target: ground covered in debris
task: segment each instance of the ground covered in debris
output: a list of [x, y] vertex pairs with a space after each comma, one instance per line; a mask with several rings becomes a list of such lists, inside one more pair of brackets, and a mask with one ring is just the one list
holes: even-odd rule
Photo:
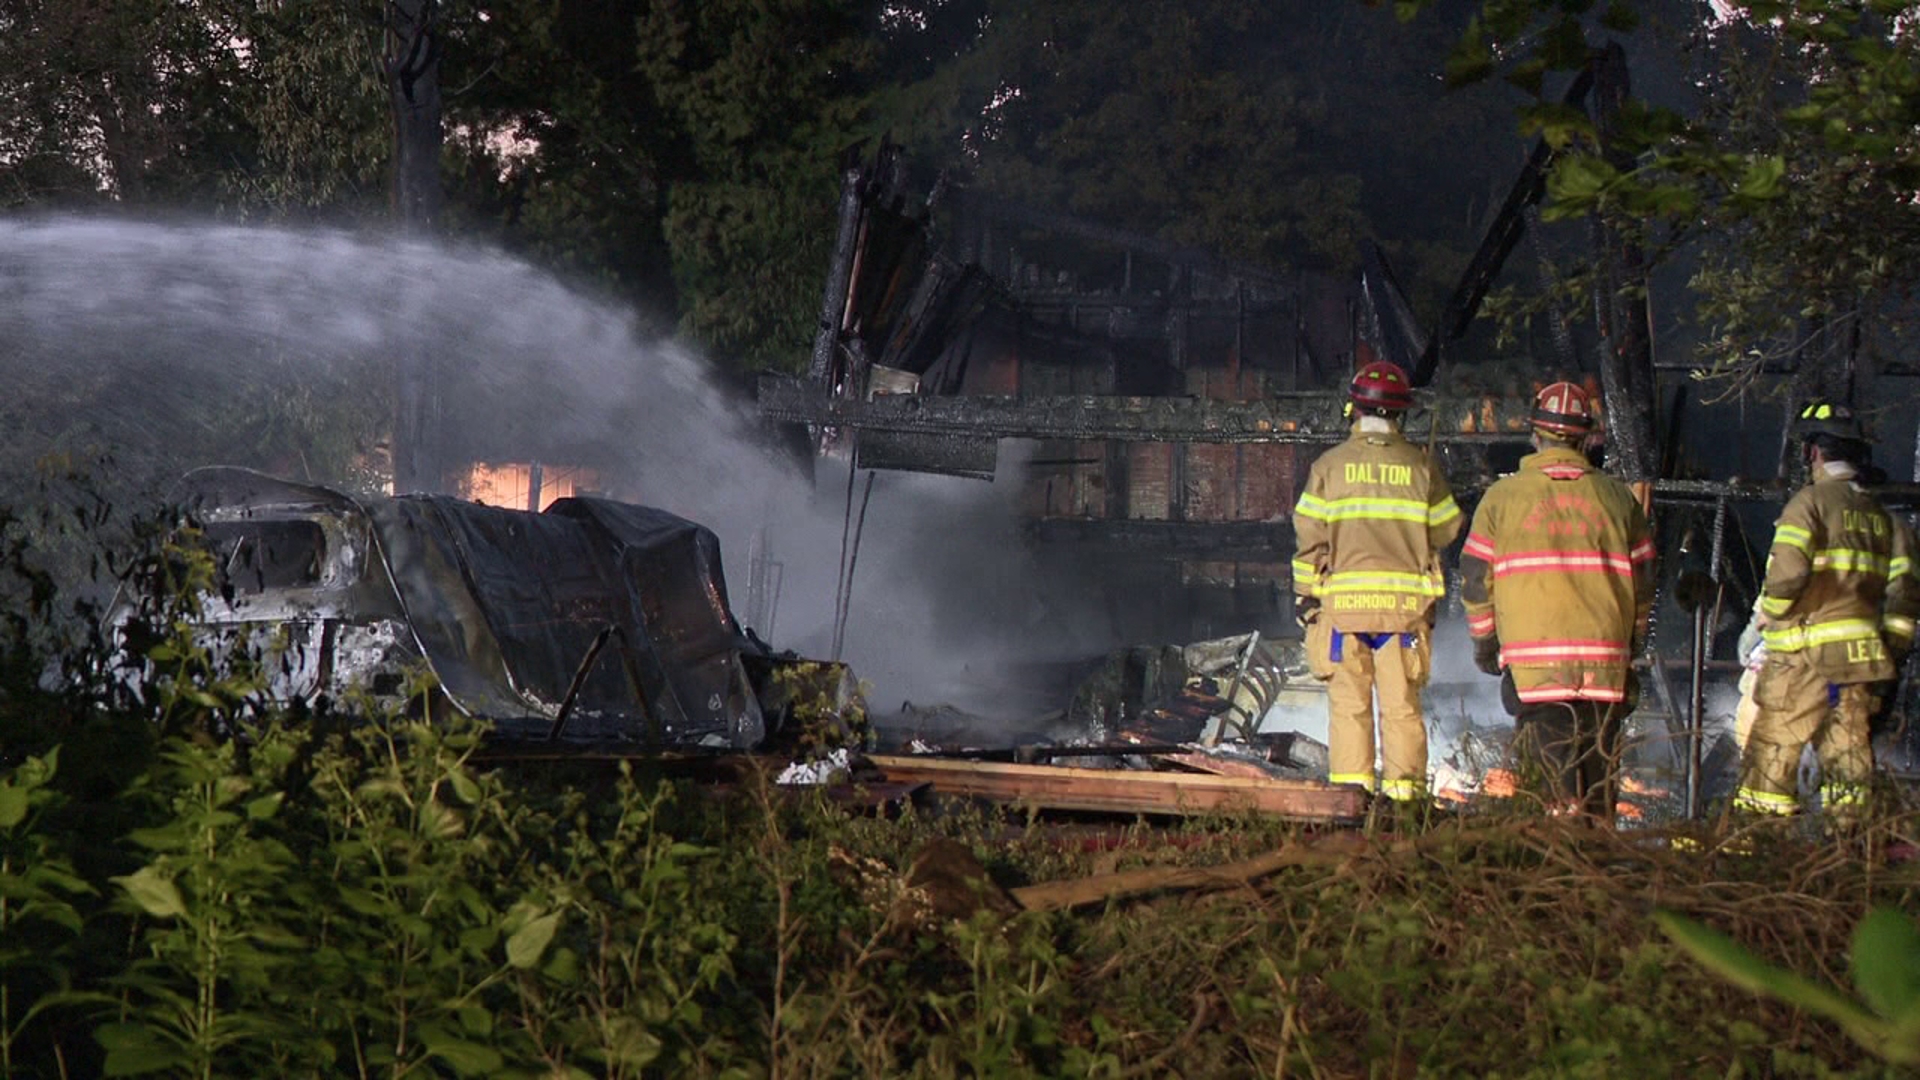
[[878, 811], [823, 789], [784, 789], [752, 767], [722, 783], [629, 762], [483, 766], [475, 733], [407, 723], [270, 722], [215, 741], [184, 707], [163, 734], [44, 707], [24, 714], [10, 697], [0, 799], [0, 1072], [22, 1076], [132, 1073], [209, 1076], [388, 1074], [518, 1076], [1878, 1076], [1888, 1068], [1827, 1020], [1739, 989], [1693, 963], [1656, 926], [1655, 910], [1684, 912], [1817, 983], [1849, 988], [1849, 935], [1876, 905], [1914, 912], [1920, 864], [1884, 856], [1920, 831], [1911, 811], [1889, 811], [1863, 840], [1830, 841], [1790, 828], [1741, 835], [1720, 850], [1676, 852], [1662, 831], [1602, 832], [1508, 808], [1435, 822], [1386, 822], [1338, 830], [1219, 815], [1168, 826], [1104, 819], [1027, 818], [965, 803]]

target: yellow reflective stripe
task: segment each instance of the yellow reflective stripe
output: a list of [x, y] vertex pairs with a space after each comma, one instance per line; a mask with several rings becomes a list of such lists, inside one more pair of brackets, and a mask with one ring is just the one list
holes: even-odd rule
[[1297, 503], [1295, 510], [1296, 515], [1323, 521], [1327, 520], [1327, 505], [1326, 501], [1310, 493], [1303, 493]]
[[1860, 639], [1877, 639], [1880, 631], [1877, 623], [1863, 619], [1845, 619], [1799, 626], [1769, 628], [1762, 631], [1763, 639], [1770, 650], [1797, 651], [1810, 646]]
[[1380, 793], [1395, 801], [1406, 801], [1418, 798], [1424, 793], [1426, 785], [1424, 781], [1409, 779], [1389, 779], [1380, 783]]
[[1777, 526], [1773, 541], [1774, 546], [1784, 545], [1796, 548], [1804, 552], [1809, 551], [1811, 543], [1811, 532], [1803, 527], [1782, 524]]
[[1309, 497], [1304, 495], [1296, 512], [1327, 522], [1355, 520], [1385, 520], [1406, 521], [1424, 524], [1429, 522], [1429, 505], [1419, 500], [1391, 499], [1368, 497], [1355, 497], [1327, 500], [1314, 498], [1315, 505], [1310, 510], [1306, 504]]
[[1453, 497], [1449, 494], [1441, 502], [1433, 504], [1429, 508], [1427, 522], [1430, 526], [1436, 526], [1444, 524], [1460, 516], [1461, 511]]
[[1330, 773], [1329, 778], [1329, 783], [1338, 784], [1356, 784], [1364, 787], [1370, 792], [1375, 790], [1376, 784], [1374, 775], [1370, 773]]
[[1793, 606], [1796, 598], [1777, 597], [1763, 594], [1759, 606], [1761, 611], [1770, 616], [1782, 616]]
[[1915, 620], [1904, 616], [1889, 614], [1884, 617], [1882, 625], [1884, 630], [1902, 637], [1911, 638], [1915, 631]]
[[1860, 806], [1866, 803], [1868, 792], [1865, 786], [1857, 783], [1837, 782], [1832, 784], [1824, 784], [1820, 786], [1821, 805], [1827, 809], [1842, 809]]
[[1812, 561], [1814, 570], [1827, 570], [1869, 573], [1885, 576], [1889, 574], [1889, 560], [1884, 556], [1868, 551], [1856, 549], [1830, 548], [1814, 552]]
[[1741, 808], [1770, 814], [1785, 815], [1794, 813], [1797, 808], [1797, 801], [1794, 796], [1764, 791], [1759, 789], [1742, 786], [1738, 791], [1735, 798], [1735, 804]]
[[1327, 595], [1379, 591], [1406, 593], [1421, 596], [1439, 597], [1444, 595], [1444, 583], [1437, 575], [1384, 571], [1343, 571], [1330, 574], [1320, 583], [1319, 591]]
[[1318, 573], [1317, 566], [1305, 560], [1295, 559], [1291, 563], [1291, 571], [1296, 580], [1317, 578]]
[[1888, 568], [1888, 576], [1893, 577], [1907, 576], [1912, 570], [1912, 564], [1910, 558], [1906, 556], [1897, 556], [1890, 560]]

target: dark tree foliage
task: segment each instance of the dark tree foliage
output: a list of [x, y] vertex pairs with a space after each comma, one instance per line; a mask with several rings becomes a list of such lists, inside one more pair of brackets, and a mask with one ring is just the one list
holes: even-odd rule
[[[1920, 209], [1910, 194], [1920, 182], [1920, 67], [1919, 6], [1908, 0], [1773, 0], [1719, 6], [1699, 0], [1616, 0], [1610, 3], [1488, 0], [1452, 50], [1449, 71], [1458, 82], [1502, 79], [1540, 95], [1522, 113], [1522, 131], [1543, 136], [1564, 149], [1551, 177], [1546, 217], [1563, 219], [1595, 214], [1644, 238], [1653, 250], [1688, 267], [1701, 333], [1700, 363], [1741, 391], [1764, 388], [1766, 372], [1792, 368], [1797, 389], [1870, 374], [1875, 363], [1905, 351], [1913, 330]], [[1605, 41], [1650, 23], [1687, 42], [1693, 58], [1692, 99], [1679, 109], [1657, 99], [1626, 112], [1617, 132], [1624, 160], [1601, 153], [1592, 124], [1550, 98], [1554, 77], [1576, 69]], [[1396, 5], [1415, 17], [1431, 5], [1416, 1]]]
[[[1107, 5], [1075, 0], [891, 4], [859, 0], [504, 2], [440, 7], [449, 229], [482, 235], [616, 290], [731, 365], [792, 366], [804, 356], [831, 234], [839, 162], [849, 148], [887, 136], [910, 147], [916, 166], [1000, 194], [1278, 267], [1348, 268], [1362, 238], [1380, 237], [1431, 295], [1449, 284], [1518, 153], [1487, 92], [1447, 93], [1437, 74], [1445, 42], [1465, 24], [1445, 18], [1403, 33], [1387, 11], [1323, 2]], [[321, 0], [307, 4], [189, 2], [55, 5], [25, 1], [0, 11], [0, 193], [15, 205], [111, 200], [123, 206], [217, 206], [232, 214], [356, 219], [383, 211], [393, 148], [381, 69], [383, 5], [376, 0]]]
[[1521, 157], [1509, 118], [1510, 97], [1491, 87], [1451, 93], [1440, 78], [1440, 62], [1462, 19], [1431, 19], [1409, 32], [1387, 11], [1311, 0], [1255, 5], [1226, 0], [1115, 5], [1078, 0], [995, 5], [977, 44], [907, 97], [944, 96], [953, 115], [938, 137], [962, 139], [964, 175], [987, 190], [1276, 268], [1352, 269], [1367, 238], [1384, 242], [1429, 299], [1449, 288]]

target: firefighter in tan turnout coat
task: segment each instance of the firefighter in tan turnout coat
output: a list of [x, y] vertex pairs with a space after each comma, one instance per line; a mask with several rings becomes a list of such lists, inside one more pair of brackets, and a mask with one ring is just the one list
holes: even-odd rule
[[1855, 481], [1871, 450], [1851, 412], [1843, 406], [1817, 402], [1805, 407], [1794, 425], [1811, 471], [1811, 482], [1790, 499], [1776, 523], [1758, 610], [1766, 657], [1753, 691], [1758, 710], [1748, 740], [1736, 806], [1745, 810], [1784, 814], [1797, 810], [1796, 771], [1804, 748], [1812, 742], [1820, 759], [1822, 806], [1843, 813], [1855, 809], [1865, 796], [1873, 765], [1868, 723], [1877, 705], [1874, 684], [1892, 680], [1913, 639], [1915, 613], [1920, 610], [1909, 531]]
[[1530, 418], [1536, 452], [1522, 459], [1517, 472], [1492, 484], [1479, 503], [1461, 555], [1462, 589], [1478, 668], [1489, 674], [1504, 674], [1503, 697], [1516, 719], [1516, 745], [1522, 765], [1539, 772], [1551, 810], [1611, 819], [1619, 731], [1636, 695], [1629, 666], [1645, 638], [1652, 607], [1655, 551], [1643, 507], [1623, 483], [1594, 467], [1577, 446], [1593, 429], [1593, 410], [1584, 389], [1563, 381], [1539, 392]]
[[[1296, 616], [1306, 629], [1309, 667], [1329, 685], [1329, 781], [1355, 784], [1398, 801], [1421, 797], [1427, 786], [1427, 737], [1419, 699], [1430, 669], [1430, 635], [1437, 600], [1444, 592], [1439, 552], [1458, 535], [1463, 517], [1441, 472], [1426, 453], [1403, 438], [1398, 421], [1413, 402], [1406, 372], [1395, 365], [1378, 361], [1362, 368], [1349, 387], [1354, 421], [1350, 438], [1315, 460], [1293, 514], [1297, 548], [1292, 565]], [[1375, 697], [1379, 706], [1381, 775], [1375, 780]]]

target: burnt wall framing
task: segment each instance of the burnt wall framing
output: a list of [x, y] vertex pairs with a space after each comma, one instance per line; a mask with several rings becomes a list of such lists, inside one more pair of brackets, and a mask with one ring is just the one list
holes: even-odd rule
[[[1136, 397], [1097, 395], [1056, 395], [1029, 397], [961, 395], [879, 395], [870, 399], [828, 398], [804, 380], [769, 375], [758, 382], [758, 404], [761, 415], [770, 420], [852, 430], [936, 436], [1206, 443], [1333, 443], [1348, 437], [1348, 427], [1338, 408], [1345, 395], [1332, 392], [1277, 395], [1249, 402], [1192, 397]], [[1524, 442], [1527, 437], [1526, 413], [1516, 405], [1490, 399], [1429, 397], [1410, 416], [1408, 439], [1439, 444]]]

